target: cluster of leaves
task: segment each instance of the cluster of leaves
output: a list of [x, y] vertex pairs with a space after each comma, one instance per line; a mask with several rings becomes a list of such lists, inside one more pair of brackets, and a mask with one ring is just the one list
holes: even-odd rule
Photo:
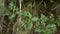
[[[19, 17], [20, 16], [22, 18], [20, 27], [24, 30], [29, 29], [27, 30], [32, 30], [33, 26], [33, 23], [35, 23], [35, 32], [37, 32], [41, 34], [52, 34], [56, 29], [56, 25], [54, 23], [54, 17], [52, 13], [49, 17], [48, 19], [45, 15], [41, 14], [41, 17], [39, 19], [37, 16], [33, 16], [29, 11], [25, 11], [19, 12], [19, 11], [15, 4], [16, 0], [15, 2], [12, 0], [10, 4], [9, 2], [9, 9], [4, 9], [4, 15], [8, 15], [10, 17], [8, 18], [12, 20], [16, 15], [17, 13]], [[58, 25], [59, 27], [60, 25], [60, 16], [59, 16], [56, 21]], [[1, 4], [0, 7], [2, 8]], [[53, 2], [52, 0], [51, 2]], [[29, 6], [28, 5], [28, 7], [29, 7]]]
[[36, 27], [35, 31], [40, 33], [43, 34], [52, 34], [56, 29], [56, 25], [54, 23], [54, 19], [52, 13], [51, 15], [49, 21], [47, 17], [42, 14], [41, 13], [41, 18], [40, 19], [37, 17], [33, 16], [28, 12], [24, 12], [23, 18], [22, 23], [23, 21], [22, 26], [22, 28], [30, 30], [32, 30], [33, 24], [34, 22], [35, 24], [35, 29]]
[[[2, 10], [4, 16], [8, 16], [11, 21], [14, 17], [16, 17], [16, 15], [18, 14], [19, 10], [18, 6], [16, 6], [16, 1], [15, 0], [11, 0], [9, 1], [10, 3], [8, 4], [8, 7], [6, 8], [5, 5], [3, 3], [0, 3], [0, 9]], [[8, 8], [8, 9], [7, 9]]]
[[[32, 30], [33, 26], [33, 23], [35, 23], [35, 32], [37, 32], [41, 34], [52, 34], [54, 31], [55, 33], [56, 27], [57, 26], [53, 23], [55, 23], [53, 14], [50, 15], [49, 20], [45, 15], [41, 14], [40, 20], [38, 17], [34, 16], [30, 13], [31, 12], [26, 11], [21, 12], [24, 14], [21, 14], [22, 18], [22, 23], [21, 27], [23, 30], [28, 29], [28, 30]], [[59, 21], [60, 16], [57, 20], [58, 26], [60, 23], [60, 19]]]

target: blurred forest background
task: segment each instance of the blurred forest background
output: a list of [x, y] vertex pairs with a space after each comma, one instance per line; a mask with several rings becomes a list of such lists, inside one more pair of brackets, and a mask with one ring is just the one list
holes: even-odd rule
[[60, 34], [60, 0], [0, 0], [0, 34]]

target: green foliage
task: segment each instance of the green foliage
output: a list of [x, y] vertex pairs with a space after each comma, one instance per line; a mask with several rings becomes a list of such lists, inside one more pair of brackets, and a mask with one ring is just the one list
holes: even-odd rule
[[[53, 14], [50, 15], [50, 18], [49, 18], [50, 20], [47, 20], [47, 17], [42, 14], [41, 14], [41, 18], [40, 19], [38, 17], [35, 17], [35, 16], [34, 17], [32, 16], [33, 15], [28, 12], [29, 14], [27, 14], [27, 12], [25, 14], [23, 14], [24, 17], [22, 17], [23, 18], [23, 21], [22, 21], [23, 23], [22, 23], [22, 27], [23, 29], [28, 29], [28, 30], [31, 30], [33, 26], [33, 24], [35, 22], [36, 29], [35, 30], [37, 32], [41, 33], [41, 34], [52, 34], [56, 30], [56, 25], [54, 24], [54, 18], [53, 18]], [[31, 18], [29, 18], [30, 16]], [[40, 22], [42, 22], [40, 23]], [[50, 24], [50, 23], [52, 23]], [[30, 14], [30, 15], [29, 14]], [[48, 23], [48, 24], [47, 23]], [[47, 24], [47, 25], [46, 24]]]
[[4, 3], [0, 3], [0, 9], [2, 10], [4, 5], [2, 4]]
[[60, 16], [58, 16], [56, 21], [58, 25], [59, 27], [60, 25]]
[[[53, 14], [50, 14], [49, 18], [42, 14], [41, 13], [41, 17], [40, 18], [36, 16], [35, 16], [28, 11], [23, 11], [22, 9], [22, 12], [19, 12], [19, 8], [17, 7], [15, 3], [17, 1], [15, 0], [11, 0], [11, 2], [9, 4], [9, 9], [5, 8], [4, 9], [4, 16], [7, 16], [5, 15], [9, 16], [9, 19], [12, 20], [13, 20], [13, 19], [17, 14], [20, 18], [21, 16], [21, 22], [19, 26], [19, 28], [20, 26], [22, 30], [26, 30], [26, 29], [30, 31], [31, 31], [33, 27], [33, 23], [36, 23], [34, 24], [35, 26], [35, 32], [38, 32], [40, 34], [52, 34], [56, 29], [56, 25], [54, 24], [55, 20], [54, 22], [54, 18]], [[56, 21], [59, 27], [60, 25], [60, 15], [56, 20]], [[32, 5], [28, 3], [24, 5], [26, 6], [24, 7], [30, 7]], [[37, 6], [34, 6], [34, 10], [35, 8], [38, 12], [39, 6], [35, 7]], [[4, 8], [3, 7], [1, 3], [0, 5], [0, 9]], [[55, 1], [51, 0], [52, 3]], [[35, 5], [35, 4], [34, 3], [34, 5]]]
[[32, 17], [32, 19], [30, 19], [34, 22], [38, 22], [39, 20], [39, 18], [37, 17]]
[[45, 15], [41, 14], [41, 19], [40, 17], [41, 21], [47, 22], [45, 21], [47, 21], [47, 17]]
[[17, 2], [14, 0], [15, 1], [11, 0], [9, 4], [8, 10], [7, 8], [4, 8], [4, 16], [7, 16], [5, 15], [9, 16], [10, 21], [11, 20], [14, 19], [14, 16], [15, 18], [18, 12], [20, 13], [18, 8], [14, 2], [14, 1]]
[[54, 17], [52, 13], [49, 18], [49, 19], [48, 23], [51, 24], [55, 23], [54, 22]]

